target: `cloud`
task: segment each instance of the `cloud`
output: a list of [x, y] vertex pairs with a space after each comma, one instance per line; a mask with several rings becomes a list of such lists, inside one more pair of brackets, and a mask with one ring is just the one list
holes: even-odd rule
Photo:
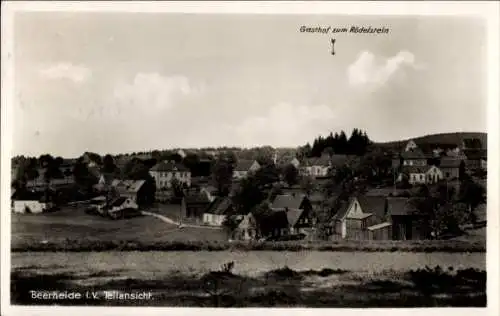
[[407, 51], [401, 51], [396, 55], [382, 62], [379, 61], [374, 54], [368, 51], [363, 51], [358, 57], [356, 61], [349, 66], [347, 70], [348, 79], [351, 86], [356, 86], [377, 88], [385, 84], [399, 72], [405, 68], [422, 69], [421, 65], [416, 64], [415, 57], [413, 54]]
[[68, 79], [76, 83], [82, 83], [86, 81], [90, 78], [92, 74], [91, 70], [83, 66], [79, 65], [74, 65], [70, 63], [59, 63], [54, 65], [53, 65], [40, 69], [39, 73], [43, 78], [48, 79]]
[[116, 85], [113, 91], [113, 97], [117, 106], [123, 108], [129, 106], [135, 108], [139, 107], [150, 110], [161, 110], [173, 108], [177, 97], [190, 95], [201, 92], [200, 88], [193, 87], [188, 78], [183, 76], [163, 76], [157, 73], [137, 73], [131, 83], [120, 83]]
[[234, 142], [248, 146], [268, 144], [280, 146], [285, 145], [295, 145], [309, 141], [320, 134], [324, 134], [327, 131], [326, 126], [331, 125], [332, 119], [336, 116], [332, 109], [324, 105], [306, 106], [302, 105], [298, 106], [287, 103], [281, 103], [272, 107], [265, 115], [246, 118], [242, 123], [232, 127]]

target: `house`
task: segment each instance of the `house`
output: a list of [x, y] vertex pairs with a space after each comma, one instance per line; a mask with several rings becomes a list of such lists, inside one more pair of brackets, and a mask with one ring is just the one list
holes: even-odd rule
[[138, 204], [129, 197], [121, 196], [111, 201], [104, 209], [108, 212], [109, 216], [115, 219], [128, 217], [132, 215], [134, 216], [139, 214], [138, 208], [139, 208]]
[[464, 164], [464, 160], [458, 159], [454, 157], [442, 157], [440, 163], [439, 168], [442, 171], [444, 178], [449, 180], [459, 178], [460, 172], [460, 167], [463, 162]]
[[180, 149], [176, 152], [181, 158], [185, 158], [187, 156], [186, 152], [182, 149]]
[[201, 223], [203, 220], [204, 214], [209, 207], [211, 203], [205, 194], [198, 193], [194, 193], [184, 196], [181, 205], [181, 210], [183, 219], [189, 219]]
[[209, 201], [212, 202], [214, 201], [218, 194], [218, 191], [216, 187], [212, 185], [209, 185], [205, 186], [200, 189], [200, 193], [206, 195]]
[[205, 225], [216, 226], [221, 226], [227, 216], [234, 213], [234, 208], [231, 199], [227, 197], [217, 197], [209, 206], [206, 210], [203, 215], [203, 222]]
[[111, 182], [111, 186], [116, 192], [118, 196], [130, 198], [133, 202], [139, 205], [143, 205], [149, 203], [149, 195], [147, 191], [147, 185], [146, 180], [116, 180], [116, 179]]
[[238, 161], [233, 171], [233, 178], [236, 179], [241, 179], [246, 177], [250, 174], [256, 171], [261, 167], [259, 163], [255, 160], [245, 160], [241, 159], [243, 160], [238, 160]]
[[98, 191], [103, 191], [110, 187], [114, 179], [114, 175], [113, 175], [109, 173], [102, 173], [99, 178], [98, 183], [93, 187]]
[[33, 214], [37, 214], [45, 212], [49, 210], [53, 207], [53, 203], [48, 202], [44, 202], [37, 200], [14, 200], [13, 203], [13, 212], [15, 213], [26, 214], [24, 213]]
[[480, 169], [482, 168], [482, 165], [481, 160], [487, 158], [487, 154], [485, 150], [468, 150], [464, 151], [465, 157], [466, 155], [465, 166], [466, 170], [470, 171]]
[[482, 158], [480, 162], [481, 166], [481, 169], [485, 170], [486, 172], [487, 168], [487, 158]]
[[423, 223], [422, 219], [425, 218], [419, 212], [409, 198], [398, 197], [387, 198], [387, 211], [390, 217], [390, 220], [392, 224], [392, 240], [414, 240], [427, 239], [429, 236], [429, 230]]
[[403, 160], [403, 166], [423, 166], [427, 165], [427, 158], [425, 154], [419, 148], [415, 148], [415, 149], [408, 150], [401, 153], [401, 157]]
[[418, 148], [418, 147], [414, 140], [409, 140], [406, 145], [404, 150], [405, 152], [414, 150]]
[[390, 239], [390, 225], [387, 225], [387, 201], [385, 197], [373, 196], [365, 196], [361, 195], [356, 197], [351, 198], [349, 202], [342, 204], [337, 213], [333, 216], [330, 224], [332, 239], [345, 239], [364, 240], [376, 238], [377, 239]]
[[416, 184], [435, 183], [443, 179], [443, 174], [441, 170], [435, 166], [404, 166], [401, 173], [399, 175], [396, 181], [402, 181], [403, 177], [407, 177], [409, 183], [413, 185]]
[[[312, 204], [305, 194], [299, 194], [291, 195], [284, 194], [276, 196], [276, 197], [270, 207], [273, 213], [283, 213], [286, 220], [286, 224], [283, 228], [283, 222], [277, 227], [269, 227], [273, 229], [274, 236], [278, 236], [286, 234], [296, 234], [301, 233], [308, 234], [315, 221], [312, 212]], [[274, 215], [279, 219], [281, 215]]]
[[331, 167], [331, 160], [329, 155], [323, 155], [320, 157], [307, 158], [301, 168], [300, 173], [305, 176], [320, 177], [326, 177], [328, 174]]
[[170, 189], [172, 186], [172, 180], [176, 179], [188, 187], [192, 186], [191, 185], [191, 174], [190, 170], [183, 165], [172, 161], [167, 162], [166, 161], [159, 163], [152, 167], [149, 172], [154, 179], [156, 184], [156, 189], [163, 189], [165, 188]]
[[256, 220], [252, 213], [248, 213], [247, 215], [238, 215], [239, 224], [236, 228], [232, 233], [232, 240], [239, 240], [244, 241], [253, 240], [257, 238], [257, 225]]

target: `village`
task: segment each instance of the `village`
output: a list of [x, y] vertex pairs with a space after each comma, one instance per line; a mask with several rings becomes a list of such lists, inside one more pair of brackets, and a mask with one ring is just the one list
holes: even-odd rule
[[176, 225], [179, 230], [188, 227], [219, 229], [227, 234], [227, 240], [251, 241], [326, 240], [410, 240], [442, 239], [460, 236], [466, 226], [486, 225], [486, 189], [487, 155], [484, 143], [478, 138], [456, 137], [455, 141], [444, 140], [440, 142], [423, 137], [387, 144], [376, 144], [368, 140], [365, 134], [355, 129], [348, 141], [344, 134], [315, 139], [314, 144], [291, 149], [265, 147], [250, 149], [223, 148], [202, 150], [181, 149], [100, 157], [94, 153], [84, 153], [79, 159], [65, 159], [44, 154], [38, 158], [15, 157], [12, 167], [12, 209], [15, 216], [36, 216], [69, 207], [92, 216], [99, 216], [113, 220], [133, 220], [140, 216], [154, 216], [160, 221]]

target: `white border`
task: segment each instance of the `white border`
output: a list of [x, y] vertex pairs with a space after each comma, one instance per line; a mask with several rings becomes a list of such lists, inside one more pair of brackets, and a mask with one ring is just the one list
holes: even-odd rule
[[[275, 314], [301, 315], [321, 313], [380, 315], [390, 313], [401, 313], [409, 315], [437, 315], [444, 316], [447, 312], [451, 315], [499, 315], [498, 300], [493, 298], [499, 297], [499, 276], [498, 272], [499, 260], [499, 206], [498, 199], [499, 189], [498, 176], [500, 172], [498, 167], [500, 146], [498, 130], [499, 122], [499, 49], [499, 24], [498, 20], [499, 4], [493, 1], [445, 2], [390, 2], [386, 1], [356, 2], [224, 2], [105, 2], [56, 2], [20, 1], [18, 2], [2, 2], [1, 29], [2, 64], [1, 123], [2, 146], [1, 167], [1, 207], [2, 213], [1, 228], [1, 255], [2, 315], [64, 315], [75, 313], [85, 315], [92, 313], [112, 315], [158, 314], [181, 315], [203, 313], [213, 315], [221, 313], [257, 315], [263, 312]], [[11, 106], [13, 99], [13, 64], [12, 47], [13, 15], [14, 11], [47, 11], [132, 12], [209, 13], [230, 14], [240, 13], [269, 14], [346, 14], [369, 15], [477, 15], [487, 20], [488, 28], [488, 163], [488, 211], [487, 246], [487, 271], [488, 307], [483, 309], [467, 308], [436, 309], [432, 308], [420, 309], [227, 309], [156, 308], [83, 307], [15, 307], [10, 305], [10, 164], [12, 111]]]

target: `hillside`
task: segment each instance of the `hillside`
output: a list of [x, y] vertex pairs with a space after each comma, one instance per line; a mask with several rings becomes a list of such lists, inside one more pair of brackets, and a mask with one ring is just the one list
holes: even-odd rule
[[376, 143], [378, 145], [387, 148], [395, 148], [399, 149], [406, 145], [406, 144], [410, 139], [414, 140], [417, 145], [422, 146], [437, 144], [450, 145], [455, 145], [460, 146], [463, 140], [469, 138], [476, 138], [480, 139], [484, 150], [487, 148], [487, 133], [473, 132], [457, 132], [455, 133], [445, 133], [426, 135], [424, 136], [397, 141]]

